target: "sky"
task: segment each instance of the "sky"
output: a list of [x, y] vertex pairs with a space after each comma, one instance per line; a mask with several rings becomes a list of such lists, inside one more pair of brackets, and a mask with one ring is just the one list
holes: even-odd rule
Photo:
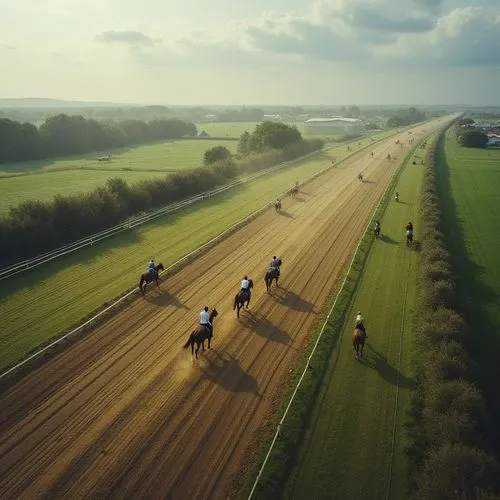
[[175, 0], [0, 0], [0, 97], [33, 97], [171, 105], [244, 105], [441, 104], [500, 105], [500, 0]]

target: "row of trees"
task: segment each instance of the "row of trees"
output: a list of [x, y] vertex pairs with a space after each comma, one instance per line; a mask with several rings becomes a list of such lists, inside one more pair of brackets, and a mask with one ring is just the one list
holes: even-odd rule
[[474, 120], [471, 118], [463, 118], [456, 123], [455, 131], [458, 141], [462, 146], [474, 148], [485, 148], [488, 142], [488, 137], [483, 131], [479, 129], [474, 127]]
[[0, 162], [13, 162], [84, 153], [137, 144], [158, 140], [178, 139], [186, 135], [196, 135], [197, 130], [195, 124], [176, 119], [164, 120], [155, 120], [148, 122], [137, 120], [130, 120], [117, 123], [102, 123], [92, 119], [86, 119], [81, 116], [70, 116], [62, 114], [48, 118], [39, 128], [29, 123], [22, 123], [6, 119], [0, 119]]
[[427, 159], [422, 198], [422, 218], [419, 311], [417, 353], [418, 362], [417, 387], [414, 396], [410, 429], [413, 443], [410, 452], [413, 466], [412, 487], [415, 498], [423, 500], [453, 498], [481, 499], [498, 498], [500, 491], [500, 465], [492, 455], [488, 454], [487, 428], [490, 420], [481, 394], [473, 377], [470, 360], [464, 347], [469, 335], [469, 328], [457, 309], [458, 302], [448, 249], [441, 229], [442, 225], [437, 179], [438, 145], [441, 136], [433, 145]]
[[161, 178], [145, 180], [130, 184], [119, 178], [109, 180], [106, 185], [86, 194], [69, 196], [56, 196], [52, 202], [28, 201], [10, 209], [8, 216], [0, 218], [0, 265], [4, 266], [36, 255], [110, 227], [133, 215], [174, 202], [224, 184], [243, 173], [255, 172], [304, 155], [322, 147], [322, 142], [317, 140], [295, 142], [281, 149], [272, 149], [240, 160], [228, 159], [215, 162], [209, 166], [177, 173]]
[[406, 126], [423, 121], [427, 118], [426, 114], [414, 107], [410, 107], [410, 108], [399, 111], [387, 120], [387, 126], [391, 128], [396, 127]]

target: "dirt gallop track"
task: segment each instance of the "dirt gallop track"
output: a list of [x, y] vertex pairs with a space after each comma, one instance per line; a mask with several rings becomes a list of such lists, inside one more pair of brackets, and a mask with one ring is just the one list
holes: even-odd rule
[[[251, 453], [255, 437], [275, 403], [297, 356], [301, 353], [325, 303], [385, 187], [409, 148], [408, 138], [421, 137], [435, 128], [436, 123], [415, 128], [412, 135], [398, 134], [405, 146], [396, 145], [394, 137], [374, 146], [374, 159], [366, 149], [305, 186], [296, 200], [285, 199], [281, 215], [269, 210], [162, 283], [161, 290], [152, 289], [99, 327], [0, 393], [0, 489], [2, 498], [104, 498], [147, 498], [166, 497], [176, 499], [228, 498]], [[205, 304], [217, 307], [220, 314], [216, 320], [213, 347], [192, 364], [189, 351], [181, 349]], [[231, 306], [242, 275], [248, 274], [256, 283], [249, 311], [242, 311], [239, 322]], [[267, 295], [262, 277], [274, 253], [282, 258], [282, 287]], [[357, 175], [362, 169], [366, 182], [358, 182]], [[397, 161], [385, 160], [388, 153], [397, 157]]]

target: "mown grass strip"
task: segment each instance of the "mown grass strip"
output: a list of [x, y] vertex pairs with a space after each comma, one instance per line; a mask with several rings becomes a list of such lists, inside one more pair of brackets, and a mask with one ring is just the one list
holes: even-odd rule
[[[282, 493], [288, 473], [296, 458], [296, 454], [311, 413], [316, 397], [321, 389], [321, 384], [326, 371], [332, 351], [343, 329], [350, 302], [356, 290], [373, 238], [372, 231], [367, 231], [363, 236], [353, 260], [353, 264], [347, 277], [346, 283], [337, 297], [337, 305], [328, 320], [325, 332], [318, 344], [316, 351], [311, 360], [311, 366], [297, 392], [296, 398], [281, 429], [279, 438], [275, 444], [266, 467], [263, 472], [253, 498], [278, 498]], [[410, 159], [411, 153], [395, 175], [373, 218], [380, 217], [390, 200], [391, 191], [404, 167]], [[299, 370], [290, 387], [295, 388], [302, 370]], [[241, 495], [247, 495], [251, 488], [250, 481]], [[269, 446], [269, 440], [265, 445], [265, 452]], [[271, 430], [268, 425], [267, 431]], [[289, 397], [284, 398], [288, 401]]]

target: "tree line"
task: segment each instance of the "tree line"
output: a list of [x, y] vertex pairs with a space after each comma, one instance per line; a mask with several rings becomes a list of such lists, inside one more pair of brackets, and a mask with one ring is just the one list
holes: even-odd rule
[[304, 155], [322, 148], [323, 144], [319, 139], [304, 140], [300, 137], [298, 141], [285, 144], [282, 148], [263, 148], [259, 154], [249, 155], [243, 158], [227, 158], [204, 167], [172, 174], [161, 178], [143, 180], [130, 184], [119, 178], [110, 179], [105, 185], [85, 194], [55, 197], [52, 202], [28, 201], [10, 209], [9, 213], [0, 219], [0, 265], [5, 266], [23, 259], [29, 258], [118, 224], [130, 216], [169, 204], [211, 189], [224, 184], [242, 174], [255, 172]]
[[411, 107], [407, 109], [400, 110], [386, 121], [389, 128], [397, 127], [406, 126], [426, 120], [427, 115], [423, 112], [414, 107]]
[[416, 358], [418, 362], [417, 371], [417, 386], [414, 392], [409, 428], [412, 443], [408, 450], [410, 458], [410, 486], [413, 498], [425, 500], [454, 498], [481, 499], [500, 498], [500, 465], [494, 455], [496, 451], [491, 438], [494, 434], [492, 420], [474, 376], [473, 364], [466, 351], [466, 347], [472, 335], [477, 338], [460, 313], [458, 296], [448, 248], [443, 233], [443, 222], [440, 207], [440, 190], [438, 186], [438, 148], [443, 138], [443, 132], [435, 141], [427, 157], [422, 196], [422, 217], [420, 279], [418, 309]]
[[480, 129], [474, 126], [476, 122], [471, 118], [463, 118], [456, 123], [455, 132], [458, 141], [463, 147], [480, 148], [485, 148], [488, 142], [488, 137], [486, 133]]
[[22, 123], [7, 119], [0, 119], [0, 163], [14, 162], [85, 153], [138, 144], [158, 140], [178, 139], [186, 135], [197, 135], [196, 126], [192, 123], [176, 119], [154, 120], [147, 122], [136, 120], [128, 120], [118, 123], [110, 122], [104, 123], [91, 119], [87, 119], [79, 115], [73, 116], [61, 114], [48, 118], [39, 128], [29, 123]]

